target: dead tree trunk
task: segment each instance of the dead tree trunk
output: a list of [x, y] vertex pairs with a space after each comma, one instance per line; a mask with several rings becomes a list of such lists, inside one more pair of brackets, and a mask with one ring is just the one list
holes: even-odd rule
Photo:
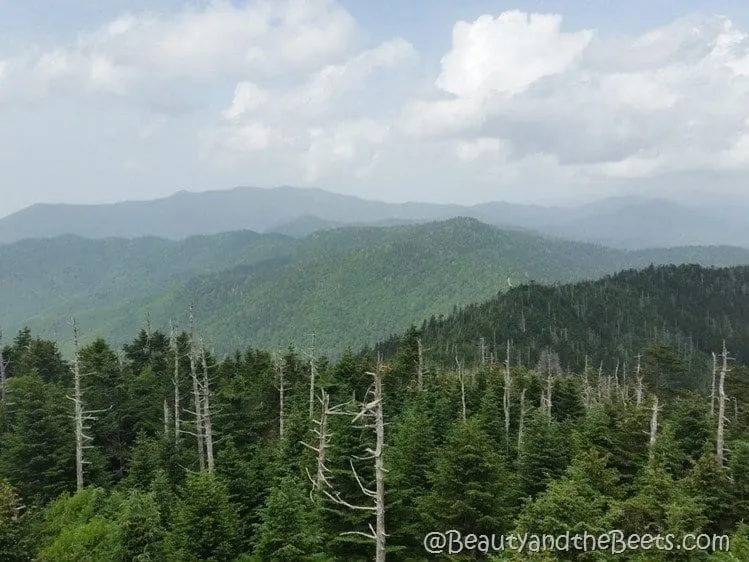
[[364, 427], [374, 429], [376, 440], [375, 450], [367, 449], [369, 454], [368, 458], [374, 460], [375, 474], [375, 490], [371, 490], [364, 485], [357, 473], [351, 461], [351, 467], [355, 478], [363, 494], [373, 500], [373, 505], [367, 505], [363, 506], [350, 504], [341, 498], [339, 493], [332, 494], [327, 491], [323, 491], [331, 500], [350, 509], [370, 512], [375, 515], [375, 526], [369, 525], [370, 533], [366, 533], [359, 531], [353, 531], [342, 534], [356, 534], [374, 540], [376, 545], [375, 562], [385, 562], [386, 556], [386, 537], [385, 514], [386, 510], [384, 477], [386, 471], [383, 464], [385, 442], [382, 385], [382, 363], [379, 359], [374, 373], [367, 373], [375, 378], [373, 384], [368, 392], [361, 410], [354, 418], [353, 422], [363, 419], [367, 420]]
[[385, 562], [386, 554], [385, 504], [384, 470], [383, 461], [385, 440], [384, 435], [384, 418], [382, 400], [382, 366], [378, 363], [374, 377], [374, 412], [376, 439], [376, 448], [374, 453], [376, 484], [376, 562]]
[[329, 415], [336, 413], [341, 406], [331, 408], [330, 405], [329, 395], [325, 390], [321, 390], [321, 396], [319, 400], [321, 404], [320, 419], [314, 421], [316, 427], [313, 431], [317, 438], [317, 446], [313, 446], [304, 442], [300, 443], [315, 452], [317, 461], [316, 476], [312, 477], [309, 470], [305, 469], [312, 484], [312, 489], [310, 495], [312, 497], [316, 491], [324, 492], [327, 489], [332, 488], [329, 478], [331, 472], [326, 465], [327, 457], [327, 451], [331, 441], [332, 435], [329, 429]]
[[203, 409], [201, 397], [199, 377], [197, 371], [197, 354], [194, 330], [194, 318], [191, 306], [190, 313], [190, 342], [189, 357], [194, 399], [195, 431], [197, 442], [199, 463], [199, 467], [201, 472], [205, 470], [205, 453], [203, 427]]
[[315, 334], [312, 334], [312, 346], [309, 363], [310, 371], [309, 405], [309, 418], [311, 421], [314, 417], [315, 384], [316, 377], [315, 354]]
[[286, 387], [284, 375], [284, 360], [282, 356], [277, 356], [275, 362], [278, 386], [277, 387], [279, 394], [279, 441], [284, 441], [285, 406], [285, 395]]
[[518, 430], [518, 451], [522, 449], [523, 438], [525, 411], [525, 398], [526, 390], [527, 389], [523, 388], [520, 398], [520, 410]]
[[464, 375], [461, 362], [456, 355], [456, 361], [458, 369], [458, 376], [460, 384], [461, 390], [462, 416], [462, 421], [466, 423], [467, 416], [466, 405], [465, 384]]
[[641, 372], [641, 354], [637, 354], [637, 363], [635, 375], [636, 379], [635, 383], [636, 403], [637, 406], [640, 406], [643, 400], [644, 384], [643, 378]]
[[202, 418], [204, 430], [207, 464], [208, 472], [212, 474], [215, 468], [213, 439], [211, 415], [210, 402], [210, 380], [204, 345], [201, 340], [201, 360], [203, 373], [202, 390], [203, 417]]
[[173, 379], [172, 377], [174, 400], [174, 439], [176, 444], [179, 440], [180, 434], [180, 411], [181, 407], [180, 392], [180, 377], [179, 366], [180, 358], [178, 342], [173, 324], [170, 321], [170, 345], [173, 355]]
[[712, 369], [711, 392], [711, 416], [715, 415], [716, 388], [717, 362], [717, 356], [715, 352], [712, 353], [713, 365]]
[[74, 354], [73, 360], [74, 388], [75, 427], [76, 447], [76, 484], [78, 492], [84, 488], [84, 473], [83, 466], [84, 462], [83, 453], [84, 441], [86, 437], [84, 433], [83, 406], [83, 398], [81, 386], [81, 376], [79, 360], [78, 330], [74, 319], [73, 321], [73, 332]]
[[658, 398], [656, 394], [653, 401], [652, 410], [652, 414], [650, 424], [649, 444], [650, 448], [650, 452], [651, 458], [654, 453], [654, 447], [656, 443], [657, 439], [658, 419], [658, 414], [660, 410]]
[[417, 341], [418, 354], [417, 373], [417, 388], [418, 392], [423, 392], [424, 363], [423, 345], [421, 338], [418, 338]]
[[729, 355], [724, 340], [723, 344], [722, 363], [718, 387], [718, 418], [717, 422], [716, 453], [718, 466], [722, 468], [725, 462], [725, 446], [724, 425], [727, 420], [725, 414], [726, 401], [725, 386], [725, 379], [728, 372], [730, 372], [728, 368]]
[[585, 360], [583, 378], [583, 384], [584, 406], [586, 411], [589, 411], [591, 409], [593, 397], [593, 390], [590, 381], [589, 372], [588, 357], [586, 353]]
[[511, 386], [510, 359], [510, 354], [511, 350], [510, 345], [510, 341], [508, 338], [507, 343], [507, 353], [505, 361], [504, 383], [503, 404], [506, 439], [506, 445], [509, 449], [510, 435], [510, 426], [511, 414], [510, 410]]
[[163, 402], [163, 413], [164, 431], [164, 435], [167, 439], [171, 433], [170, 420], [170, 412], [168, 402], [169, 401], [165, 398]]
[[84, 465], [89, 464], [84, 457], [84, 450], [92, 447], [86, 444], [93, 439], [85, 433], [89, 429], [85, 422], [91, 421], [97, 419], [93, 414], [107, 410], [85, 410], [82, 386], [82, 379], [84, 375], [81, 371], [80, 367], [79, 348], [79, 334], [76, 320], [72, 319], [73, 339], [73, 371], [74, 393], [74, 397], [65, 396], [74, 403], [74, 413], [75, 437], [76, 447], [75, 451], [76, 467], [76, 485], [78, 492], [84, 488]]

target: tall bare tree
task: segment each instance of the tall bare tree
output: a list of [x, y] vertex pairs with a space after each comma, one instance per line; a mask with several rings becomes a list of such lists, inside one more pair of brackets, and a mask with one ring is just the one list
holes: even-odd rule
[[456, 356], [455, 358], [458, 370], [457, 372], [460, 384], [461, 392], [462, 414], [462, 421], [466, 423], [467, 415], [466, 404], [465, 381], [465, 375], [462, 364], [459, 358]]
[[170, 338], [169, 342], [171, 350], [173, 354], [173, 375], [172, 379], [174, 404], [174, 435], [175, 443], [179, 442], [180, 432], [180, 412], [181, 408], [180, 391], [180, 357], [179, 348], [174, 325], [170, 320]]
[[654, 447], [657, 441], [658, 421], [658, 414], [662, 408], [659, 404], [658, 396], [655, 394], [653, 401], [651, 409], [652, 414], [651, 415], [649, 438], [650, 453], [651, 457], [654, 453]]
[[593, 401], [593, 389], [590, 381], [588, 357], [586, 353], [583, 374], [583, 386], [584, 406], [587, 412], [591, 409]]
[[309, 386], [309, 418], [311, 421], [314, 417], [315, 390], [316, 376], [316, 368], [315, 345], [315, 335], [313, 332], [312, 337], [312, 343], [311, 350], [309, 354], [310, 383]]
[[511, 348], [510, 340], [508, 338], [507, 343], [507, 352], [505, 361], [504, 380], [503, 404], [506, 440], [506, 444], [509, 448], [510, 434], [510, 424], [511, 414], [510, 410], [511, 386], [510, 358]]
[[163, 428], [165, 438], [169, 437], [171, 433], [170, 418], [170, 410], [167, 398], [165, 398], [163, 402], [163, 416], [164, 430]]
[[711, 393], [710, 395], [711, 399], [711, 414], [713, 417], [715, 413], [716, 391], [716, 386], [717, 364], [717, 356], [715, 352], [712, 352], [712, 361], [713, 359], [712, 368]]
[[203, 378], [201, 388], [201, 400], [203, 408], [203, 414], [202, 419], [204, 431], [204, 437], [206, 449], [206, 456], [208, 472], [213, 473], [215, 469], [214, 454], [214, 446], [211, 411], [211, 395], [209, 369], [206, 357], [204, 342], [201, 339], [200, 348], [200, 353]]
[[79, 491], [84, 488], [84, 465], [90, 463], [84, 459], [84, 451], [92, 447], [86, 444], [92, 441], [92, 437], [86, 434], [89, 428], [87, 422], [96, 420], [95, 414], [107, 410], [85, 410], [82, 378], [86, 375], [81, 372], [80, 364], [79, 333], [76, 319], [72, 318], [73, 342], [73, 371], [74, 393], [73, 397], [65, 396], [74, 403], [75, 444], [76, 472], [76, 486]]
[[641, 361], [641, 354], [637, 354], [637, 362], [635, 374], [635, 382], [636, 404], [637, 406], [641, 405], [643, 399], [644, 387], [644, 383], [642, 374]]
[[716, 454], [718, 465], [722, 468], [725, 463], [725, 438], [724, 434], [725, 424], [728, 421], [725, 414], [726, 405], [725, 382], [726, 375], [731, 371], [728, 368], [728, 362], [730, 359], [724, 340], [722, 354], [722, 366], [720, 372], [718, 387], [718, 414], [717, 425], [716, 448]]
[[353, 474], [363, 494], [372, 500], [372, 505], [354, 505], [342, 499], [339, 492], [323, 491], [331, 500], [352, 510], [371, 512], [375, 517], [375, 525], [369, 524], [370, 532], [352, 531], [343, 534], [354, 534], [366, 537], [375, 541], [376, 548], [375, 555], [375, 562], [385, 562], [386, 552], [386, 540], [387, 536], [385, 522], [385, 485], [384, 480], [386, 471], [383, 464], [385, 441], [382, 384], [383, 365], [379, 357], [374, 372], [367, 372], [375, 380], [367, 393], [359, 413], [354, 417], [353, 422], [364, 420], [364, 428], [373, 429], [376, 437], [375, 449], [367, 448], [368, 455], [361, 460], [373, 459], [375, 471], [375, 490], [367, 488], [360, 479], [355, 469], [353, 461], [350, 461]]
[[526, 388], [523, 388], [520, 397], [520, 409], [518, 431], [518, 451], [521, 451], [523, 441], [524, 423], [526, 411], [525, 410], [525, 400]]
[[287, 388], [285, 380], [285, 368], [283, 356], [279, 352], [274, 358], [274, 363], [276, 371], [277, 381], [277, 389], [279, 393], [279, 440], [283, 442], [285, 435], [284, 436], [285, 426], [285, 395]]
[[198, 356], [195, 332], [193, 309], [191, 305], [190, 310], [190, 329], [189, 354], [190, 370], [193, 389], [194, 411], [192, 413], [195, 418], [195, 434], [197, 442], [199, 463], [199, 467], [201, 472], [205, 470], [205, 454], [204, 439], [203, 416], [203, 410], [199, 378], [197, 370], [197, 364]]
[[424, 352], [422, 339], [418, 337], [417, 342], [418, 357], [417, 362], [417, 390], [422, 393], [424, 386], [425, 365], [424, 356]]
[[320, 418], [313, 421], [316, 427], [312, 430], [317, 439], [316, 447], [301, 441], [301, 444], [310, 449], [316, 453], [316, 474], [314, 479], [310, 473], [309, 470], [305, 469], [312, 484], [311, 496], [317, 491], [321, 492], [332, 489], [332, 485], [329, 479], [331, 475], [331, 471], [327, 466], [327, 454], [333, 435], [329, 428], [329, 420], [331, 415], [344, 413], [343, 408], [352, 402], [346, 403], [331, 407], [330, 404], [330, 395], [322, 388], [320, 397], [318, 399], [321, 405], [320, 414]]

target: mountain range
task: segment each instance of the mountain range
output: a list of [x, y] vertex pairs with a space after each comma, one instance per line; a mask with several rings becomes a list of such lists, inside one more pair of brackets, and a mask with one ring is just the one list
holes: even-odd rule
[[70, 235], [46, 239], [30, 239], [0, 246], [0, 323], [9, 331], [28, 325], [36, 334], [69, 342], [71, 316], [75, 315], [86, 338], [102, 337], [121, 342], [151, 319], [155, 328], [166, 329], [171, 319], [184, 329], [191, 305], [200, 329], [210, 341], [223, 343], [223, 352], [251, 345], [270, 347], [306, 344], [315, 332], [318, 349], [335, 355], [348, 346], [357, 347], [383, 339], [430, 315], [449, 314], [455, 307], [485, 300], [513, 286], [533, 280], [546, 283], [593, 279], [627, 268], [670, 263], [697, 263], [709, 266], [749, 265], [749, 249], [730, 247], [693, 247], [629, 251], [495, 227], [469, 217], [421, 224], [386, 227], [349, 227], [318, 231], [303, 238], [243, 231], [192, 237], [179, 241], [151, 237], [92, 240]]
[[748, 204], [688, 204], [665, 199], [626, 197], [607, 199], [575, 207], [551, 207], [494, 202], [468, 206], [410, 202], [398, 204], [368, 200], [311, 188], [286, 187], [270, 189], [247, 187], [195, 193], [183, 191], [162, 199], [99, 205], [36, 204], [0, 220], [0, 243], [10, 243], [26, 238], [42, 238], [70, 234], [95, 239], [116, 237], [127, 238], [150, 236], [179, 240], [192, 236], [242, 230], [266, 233], [276, 232], [301, 237], [316, 231], [344, 226], [383, 226], [420, 223], [464, 216], [475, 218], [490, 225], [533, 231], [575, 240], [629, 249], [694, 245], [729, 245], [749, 247], [749, 222], [743, 219], [749, 212]]

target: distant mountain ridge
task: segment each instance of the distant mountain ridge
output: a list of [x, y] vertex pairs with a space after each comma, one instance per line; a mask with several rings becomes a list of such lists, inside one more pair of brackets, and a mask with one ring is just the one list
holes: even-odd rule
[[297, 188], [287, 186], [271, 189], [248, 187], [193, 193], [183, 191], [162, 199], [116, 203], [107, 205], [72, 205], [42, 204], [34, 205], [0, 220], [0, 243], [9, 243], [27, 238], [44, 238], [70, 234], [95, 239], [115, 237], [130, 238], [153, 236], [174, 240], [238, 230], [281, 233], [301, 238], [315, 231], [354, 225], [391, 225], [449, 219], [464, 216], [497, 226], [534, 231], [579, 241], [590, 242], [628, 249], [696, 245], [728, 245], [749, 247], [749, 222], [743, 219], [749, 212], [749, 206], [693, 206], [662, 199], [623, 197], [607, 199], [575, 207], [549, 207], [498, 202], [467, 206], [412, 202], [399, 204], [368, 200], [312, 188]]
[[695, 263], [720, 266], [749, 264], [749, 249], [730, 247], [697, 247], [627, 251], [494, 227], [469, 217], [423, 224], [391, 227], [349, 227], [318, 231], [303, 238], [243, 231], [173, 241], [156, 238], [90, 240], [73, 236], [19, 242], [0, 246], [0, 325], [10, 332], [27, 324], [35, 333], [69, 343], [70, 319], [75, 314], [86, 338], [104, 337], [116, 342], [125, 340], [151, 317], [154, 328], [167, 329], [170, 319], [184, 327], [188, 308], [193, 305], [201, 331], [211, 341], [223, 343], [228, 351], [246, 346], [279, 347], [304, 344], [314, 331], [319, 351], [332, 354], [384, 339], [433, 314], [447, 314], [455, 307], [486, 300], [499, 292], [528, 281], [561, 282], [595, 278], [630, 267], [645, 267], [652, 263]]

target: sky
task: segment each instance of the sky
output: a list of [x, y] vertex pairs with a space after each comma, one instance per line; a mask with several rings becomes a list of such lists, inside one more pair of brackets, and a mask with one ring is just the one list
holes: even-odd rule
[[546, 0], [505, 2], [482, 0], [269, 0], [265, 1], [91, 0], [0, 0], [0, 217], [37, 202], [99, 203], [164, 197], [181, 190], [201, 191], [245, 185], [317, 187], [371, 199], [471, 204], [489, 201], [570, 204], [621, 195], [749, 198], [749, 15], [744, 0], [680, 1]]

